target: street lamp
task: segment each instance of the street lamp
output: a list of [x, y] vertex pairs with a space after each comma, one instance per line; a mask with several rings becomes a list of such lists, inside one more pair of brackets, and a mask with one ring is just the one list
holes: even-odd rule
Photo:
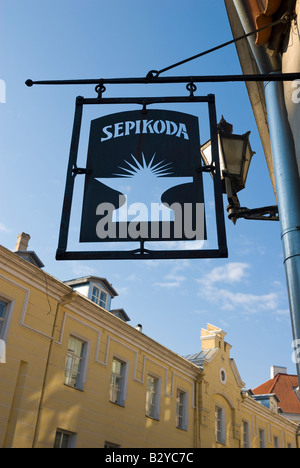
[[[238, 218], [262, 220], [278, 220], [278, 208], [276, 205], [252, 209], [241, 207], [237, 194], [241, 190], [245, 188], [246, 181], [250, 164], [253, 154], [256, 154], [252, 150], [249, 139], [250, 131], [242, 135], [233, 134], [233, 126], [225, 120], [223, 115], [218, 125], [218, 141], [220, 169], [223, 193], [227, 195], [228, 203], [227, 209], [229, 219], [235, 224]], [[201, 155], [204, 162], [207, 167], [211, 167], [212, 162], [211, 145], [210, 140], [201, 147]]]

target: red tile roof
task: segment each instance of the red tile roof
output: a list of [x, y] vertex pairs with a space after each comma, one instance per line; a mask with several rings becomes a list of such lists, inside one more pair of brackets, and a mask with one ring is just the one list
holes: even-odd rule
[[284, 374], [279, 373], [273, 378], [254, 389], [253, 392], [255, 395], [275, 393], [280, 401], [278, 405], [284, 413], [289, 413], [300, 414], [300, 401], [295, 393], [294, 388], [299, 386], [298, 378], [296, 375]]

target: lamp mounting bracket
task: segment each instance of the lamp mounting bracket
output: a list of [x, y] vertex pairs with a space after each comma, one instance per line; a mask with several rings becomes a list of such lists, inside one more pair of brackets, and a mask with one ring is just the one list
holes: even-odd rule
[[241, 218], [255, 220], [279, 221], [278, 206], [276, 205], [269, 206], [251, 209], [244, 207], [240, 207], [236, 205], [231, 204], [227, 206], [228, 218], [235, 224], [237, 220]]

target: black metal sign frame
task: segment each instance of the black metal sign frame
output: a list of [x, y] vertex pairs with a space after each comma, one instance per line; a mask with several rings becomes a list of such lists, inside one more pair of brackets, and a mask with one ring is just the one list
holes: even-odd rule
[[[204, 96], [194, 96], [192, 90], [189, 97], [150, 97], [102, 98], [100, 88], [98, 98], [86, 98], [79, 96], [76, 100], [75, 112], [65, 189], [58, 245], [56, 256], [57, 260], [106, 260], [161, 259], [208, 258], [227, 258], [228, 254], [222, 193], [219, 162], [218, 143], [215, 96], [211, 94]], [[83, 111], [83, 105], [108, 104], [140, 104], [145, 110], [147, 105], [162, 103], [207, 103], [210, 123], [210, 134], [212, 153], [212, 164], [208, 166], [200, 166], [198, 171], [210, 172], [213, 176], [217, 238], [218, 248], [213, 249], [167, 250], [151, 250], [145, 247], [144, 240], [136, 239], [140, 244], [139, 248], [133, 250], [83, 251], [68, 251], [67, 248], [72, 204], [75, 180], [78, 175], [87, 174], [87, 168], [77, 168], [77, 160]]]

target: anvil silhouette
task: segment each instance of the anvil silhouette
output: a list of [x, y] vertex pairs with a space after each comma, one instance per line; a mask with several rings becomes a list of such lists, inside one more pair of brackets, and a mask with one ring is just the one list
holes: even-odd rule
[[[159, 221], [159, 215], [162, 219], [171, 220], [174, 213], [161, 200], [164, 193], [175, 186], [193, 182], [193, 177], [158, 177], [149, 172], [140, 177], [136, 176], [132, 177], [96, 178], [96, 180], [116, 191], [122, 194], [119, 199], [122, 206], [116, 209], [113, 214], [113, 222], [121, 217], [122, 221], [130, 221], [134, 218], [135, 221]], [[126, 212], [121, 207], [126, 204]], [[152, 209], [155, 203], [156, 209]], [[139, 217], [137, 217], [137, 211], [139, 211]], [[151, 213], [151, 219], [148, 218]]]

